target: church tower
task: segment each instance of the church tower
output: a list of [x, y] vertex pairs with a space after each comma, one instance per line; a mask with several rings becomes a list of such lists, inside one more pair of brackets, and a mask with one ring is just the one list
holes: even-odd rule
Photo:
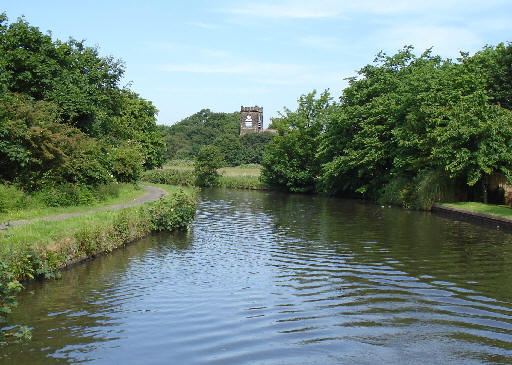
[[240, 117], [240, 136], [249, 133], [257, 133], [263, 131], [263, 107], [253, 106], [255, 107], [247, 107], [241, 106]]

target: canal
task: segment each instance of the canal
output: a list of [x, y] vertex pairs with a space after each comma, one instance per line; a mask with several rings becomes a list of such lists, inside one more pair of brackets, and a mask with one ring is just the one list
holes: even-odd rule
[[57, 364], [80, 363], [103, 364], [261, 364], [418, 363], [512, 363], [512, 234], [495, 229], [449, 219], [427, 213], [373, 205], [359, 201], [255, 191], [211, 190], [202, 192], [197, 216], [188, 232], [154, 235], [99, 258], [64, 271], [61, 280], [30, 283], [19, 299], [19, 304], [8, 321], [31, 327], [34, 338], [29, 342], [0, 347], [0, 364]]

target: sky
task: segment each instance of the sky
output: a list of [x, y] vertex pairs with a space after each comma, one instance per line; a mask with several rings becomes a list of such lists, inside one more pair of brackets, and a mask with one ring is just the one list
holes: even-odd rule
[[146, 99], [151, 100], [159, 110], [158, 123], [170, 125], [204, 108], [217, 112], [239, 111], [241, 106], [263, 105], [265, 126], [285, 108], [296, 109], [298, 97], [313, 90], [321, 91], [328, 89], [337, 98], [347, 84], [345, 78], [356, 75], [357, 70], [372, 62], [379, 50], [392, 55], [406, 45], [413, 45], [418, 55], [431, 46], [434, 54], [453, 59], [459, 57], [459, 51], [476, 52], [484, 46], [512, 40], [512, 0], [444, 0], [402, 1], [368, 0], [350, 1], [320, 0], [310, 1], [224, 0], [212, 1], [136, 0], [41, 1], [1, 0], [0, 12], [5, 11], [11, 22], [23, 15], [29, 23], [44, 32], [51, 30], [54, 39], [66, 40], [70, 37], [86, 41], [87, 45], [98, 46], [101, 55], [123, 59], [126, 67], [123, 83]]

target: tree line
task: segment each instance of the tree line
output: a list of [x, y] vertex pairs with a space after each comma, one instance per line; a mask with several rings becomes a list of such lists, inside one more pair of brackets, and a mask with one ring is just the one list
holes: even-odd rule
[[179, 159], [195, 159], [203, 147], [210, 146], [215, 146], [218, 151], [213, 153], [221, 154], [221, 163], [228, 166], [235, 166], [243, 164], [261, 164], [265, 147], [274, 135], [268, 132], [247, 134], [240, 137], [240, 115], [237, 111], [232, 113], [214, 112], [208, 109], [204, 109], [171, 126], [160, 126], [167, 148], [165, 156], [166, 160]]
[[12, 182], [28, 190], [37, 190], [49, 185], [64, 184], [99, 185], [117, 181], [130, 182], [137, 180], [143, 169], [153, 168], [161, 165], [164, 157], [165, 143], [156, 124], [156, 109], [152, 103], [120, 84], [125, 69], [123, 62], [112, 57], [101, 57], [97, 48], [86, 46], [84, 42], [73, 39], [67, 41], [53, 40], [50, 33], [45, 34], [22, 18], [10, 24], [5, 13], [0, 15], [0, 182]]
[[430, 49], [416, 56], [409, 45], [392, 56], [380, 52], [373, 62], [360, 69], [354, 77], [348, 79], [348, 86], [336, 102], [327, 90], [319, 95], [315, 92], [300, 96], [296, 110], [286, 110], [272, 121], [272, 127], [279, 129], [279, 134], [269, 144], [262, 161], [262, 178], [268, 185], [294, 192], [324, 192], [329, 194], [352, 197], [357, 196], [410, 207], [429, 208], [435, 201], [448, 200], [480, 199], [484, 195], [488, 177], [494, 173], [500, 173], [512, 182], [512, 45], [502, 43], [495, 46], [487, 46], [472, 56], [463, 52], [457, 60], [446, 59], [433, 55]]

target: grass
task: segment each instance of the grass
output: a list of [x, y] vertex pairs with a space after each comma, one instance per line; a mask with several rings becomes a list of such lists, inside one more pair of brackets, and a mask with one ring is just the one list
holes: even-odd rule
[[15, 227], [0, 232], [0, 264], [7, 268], [14, 278], [21, 279], [29, 279], [39, 276], [53, 275], [56, 270], [63, 267], [72, 262], [96, 255], [102, 252], [108, 252], [128, 242], [144, 237], [152, 231], [169, 230], [179, 229], [188, 226], [195, 213], [196, 205], [196, 199], [194, 189], [183, 189], [178, 187], [155, 185], [164, 188], [169, 194], [160, 200], [117, 210], [96, 212], [54, 221], [45, 221], [37, 220]]
[[444, 203], [441, 205], [461, 210], [468, 211], [476, 213], [482, 213], [504, 218], [508, 219], [512, 219], [512, 208], [506, 205], [500, 205], [486, 204], [478, 202], [458, 202], [454, 203]]
[[13, 221], [13, 220], [37, 218], [77, 212], [90, 210], [90, 209], [123, 203], [131, 201], [145, 194], [145, 190], [133, 184], [120, 184], [119, 189], [119, 196], [108, 198], [105, 200], [88, 205], [83, 205], [64, 207], [47, 207], [37, 203], [29, 204], [22, 208], [13, 209], [6, 212], [0, 213], [0, 222]]
[[[103, 211], [77, 216], [55, 221], [46, 221], [38, 220], [0, 232], [0, 241], [2, 244], [2, 250], [7, 249], [26, 244], [39, 248], [50, 245], [53, 242], [68, 236], [72, 236], [77, 232], [84, 227], [93, 227], [99, 230], [112, 224], [114, 218], [118, 215], [119, 211]], [[130, 211], [135, 211], [135, 207], [125, 208]]]
[[[242, 189], [264, 189], [266, 188], [259, 178], [261, 173], [261, 166], [256, 164], [249, 164], [233, 167], [225, 167], [218, 170], [220, 176], [218, 184], [220, 187]], [[190, 186], [194, 184], [193, 161], [179, 160], [170, 162], [161, 169], [152, 170], [144, 173], [142, 179], [146, 181], [157, 183], [179, 184], [186, 186]]]
[[192, 196], [196, 196], [197, 194], [197, 188], [195, 187], [184, 186], [180, 186], [164, 184], [158, 184], [147, 182], [142, 183], [146, 185], [160, 188], [164, 190], [168, 193], [170, 194], [175, 193], [180, 190], [184, 191]]
[[235, 167], [227, 167], [219, 169], [220, 176], [229, 177], [255, 177], [259, 178], [261, 171], [261, 165], [252, 164], [250, 165], [243, 165]]
[[[54, 221], [50, 221], [36, 220], [20, 226], [13, 227], [4, 231], [0, 231], [0, 242], [6, 247], [17, 245], [29, 244], [35, 247], [45, 247], [62, 238], [72, 236], [85, 227], [93, 227], [100, 230], [111, 225], [118, 215], [120, 210], [96, 212]], [[195, 189], [168, 185], [147, 183], [149, 185], [161, 188], [172, 195], [182, 190], [187, 194], [191, 196], [195, 196]], [[140, 209], [139, 205], [133, 207], [123, 208], [124, 214], [134, 214]], [[117, 198], [118, 203], [124, 202], [121, 196]], [[114, 199], [112, 204], [116, 204]], [[87, 209], [92, 208], [88, 205]], [[125, 198], [124, 201], [130, 201]], [[138, 189], [142, 192], [146, 191]], [[141, 206], [146, 206], [146, 203]]]

